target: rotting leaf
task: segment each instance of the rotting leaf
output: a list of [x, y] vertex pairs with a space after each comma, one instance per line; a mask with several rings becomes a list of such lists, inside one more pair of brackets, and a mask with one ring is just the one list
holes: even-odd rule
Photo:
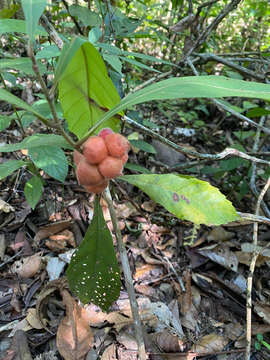
[[254, 311], [263, 319], [265, 323], [270, 324], [270, 306], [269, 304], [265, 304], [261, 302], [256, 302], [256, 304], [254, 306]]
[[66, 307], [66, 316], [62, 320], [58, 328], [56, 339], [56, 342], [59, 353], [63, 356], [65, 360], [79, 360], [83, 359], [90, 349], [93, 343], [93, 336], [88, 321], [88, 317], [85, 309], [78, 305], [78, 304], [71, 296], [67, 290], [62, 290], [61, 293], [64, 303]]
[[29, 308], [27, 312], [27, 315], [26, 319], [31, 326], [35, 329], [41, 329], [43, 328], [43, 324], [40, 321], [37, 316], [37, 313], [35, 308]]
[[120, 292], [121, 284], [118, 264], [115, 253], [111, 234], [105, 222], [101, 206], [98, 197], [95, 198], [94, 215], [92, 221], [86, 233], [85, 238], [74, 253], [67, 271], [67, 275], [70, 287], [83, 303], [87, 303], [91, 302], [101, 307], [102, 311], [107, 311], [114, 301], [118, 299]]
[[175, 335], [174, 335], [167, 330], [166, 329], [161, 332], [158, 332], [153, 335], [154, 340], [160, 349], [161, 349], [165, 352], [179, 352], [183, 351], [184, 347], [184, 345], [183, 340], [179, 339], [179, 337]]
[[101, 357], [101, 360], [115, 360], [117, 359], [116, 354], [116, 349], [115, 344], [112, 344], [108, 346], [103, 353]]
[[208, 241], [215, 241], [219, 242], [228, 240], [232, 238], [234, 234], [233, 232], [229, 232], [224, 229], [223, 227], [219, 226], [211, 230], [208, 235], [207, 238]]
[[49, 332], [51, 331], [47, 328], [47, 324], [46, 313], [45, 309], [47, 305], [49, 297], [57, 290], [61, 291], [65, 289], [68, 289], [68, 286], [66, 278], [61, 278], [50, 282], [43, 288], [43, 291], [39, 294], [36, 307], [36, 314], [38, 319], [45, 329]]
[[228, 341], [228, 339], [215, 333], [211, 333], [202, 337], [200, 341], [192, 346], [191, 351], [197, 352], [199, 354], [208, 352], [213, 353], [220, 351], [222, 351], [225, 346], [227, 345]]
[[37, 242], [51, 236], [56, 234], [62, 231], [71, 227], [73, 223], [73, 222], [69, 220], [65, 220], [63, 221], [55, 222], [44, 226], [40, 228], [34, 238], [34, 242]]
[[213, 261], [230, 270], [237, 272], [238, 266], [238, 260], [235, 254], [231, 251], [230, 251], [229, 247], [223, 244], [215, 245], [217, 244], [209, 246], [208, 246], [198, 250], [199, 253], [204, 256], [207, 257]]
[[33, 255], [25, 258], [23, 258], [15, 262], [12, 266], [10, 270], [13, 273], [15, 273], [22, 278], [30, 278], [36, 274], [40, 269], [42, 257], [40, 252], [38, 253]]
[[1, 199], [0, 200], [0, 211], [3, 211], [5, 213], [13, 212], [16, 210], [13, 207]]

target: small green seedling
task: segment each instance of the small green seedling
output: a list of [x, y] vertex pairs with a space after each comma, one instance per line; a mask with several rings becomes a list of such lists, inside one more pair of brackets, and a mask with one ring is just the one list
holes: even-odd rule
[[256, 350], [261, 350], [261, 346], [263, 345], [264, 346], [269, 350], [270, 350], [270, 344], [269, 344], [265, 341], [263, 339], [263, 335], [261, 334], [257, 334], [257, 341], [255, 342], [255, 346]]

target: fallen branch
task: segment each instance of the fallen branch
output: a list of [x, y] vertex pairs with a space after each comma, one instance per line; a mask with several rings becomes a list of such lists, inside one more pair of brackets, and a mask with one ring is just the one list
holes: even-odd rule
[[128, 123], [132, 127], [139, 130], [143, 133], [152, 137], [153, 138], [158, 140], [168, 146], [179, 152], [187, 154], [198, 158], [217, 161], [217, 160], [221, 160], [227, 157], [232, 156], [236, 156], [256, 163], [260, 163], [270, 165], [270, 162], [268, 161], [251, 156], [245, 153], [233, 148], [227, 148], [220, 153], [216, 154], [203, 154], [180, 146], [149, 129], [128, 117], [124, 116], [121, 121]]

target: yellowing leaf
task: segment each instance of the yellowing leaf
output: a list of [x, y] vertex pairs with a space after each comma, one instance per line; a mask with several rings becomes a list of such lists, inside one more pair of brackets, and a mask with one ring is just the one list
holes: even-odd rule
[[221, 225], [236, 220], [238, 216], [233, 206], [218, 189], [212, 186], [207, 182], [191, 177], [182, 175], [166, 174], [161, 175], [155, 174], [143, 174], [141, 175], [133, 175], [121, 176], [119, 179], [126, 181], [137, 186], [154, 200], [162, 205], [169, 211], [181, 219], [189, 220], [195, 224], [216, 225]]

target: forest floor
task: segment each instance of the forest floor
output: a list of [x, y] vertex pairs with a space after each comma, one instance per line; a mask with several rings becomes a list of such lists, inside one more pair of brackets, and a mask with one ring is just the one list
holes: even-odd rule
[[[146, 349], [150, 359], [182, 359], [229, 360], [244, 359], [246, 340], [246, 280], [248, 276], [251, 253], [247, 249], [252, 240], [253, 226], [252, 222], [227, 224], [226, 226], [193, 228], [191, 223], [177, 219], [135, 187], [117, 180], [110, 184], [122, 234], [127, 250], [141, 317], [145, 332]], [[26, 201], [23, 190], [30, 174], [23, 169], [1, 181], [0, 194], [0, 358], [5, 360], [18, 359], [61, 359], [56, 342], [56, 336], [59, 325], [66, 313], [66, 306], [76, 306], [72, 302], [64, 304], [60, 289], [65, 283], [65, 271], [73, 251], [81, 242], [93, 215], [93, 195], [86, 192], [77, 183], [74, 171], [70, 166], [69, 175], [63, 184], [43, 174], [45, 181], [43, 197], [33, 211]], [[155, 103], [140, 108], [143, 117], [157, 127], [160, 134], [180, 145], [204, 153], [218, 153], [236, 140], [245, 147], [245, 151], [252, 151], [252, 142], [248, 134], [252, 129], [229, 116], [211, 108], [210, 104], [196, 103], [198, 117], [191, 120], [186, 126], [185, 117], [178, 102], [161, 106]], [[250, 164], [243, 160], [232, 158], [215, 163], [211, 162], [188, 166], [195, 159], [177, 152], [165, 145], [144, 137], [156, 150], [156, 154], [132, 148], [128, 162], [147, 168], [151, 173], [165, 173], [172, 172], [193, 175], [219, 188], [233, 203], [239, 212], [255, 213], [256, 200], [249, 189]], [[115, 302], [108, 313], [102, 312], [97, 306], [90, 304], [84, 307], [85, 311], [74, 317], [74, 321], [91, 328], [93, 339], [87, 359], [137, 359], [137, 347], [127, 290], [122, 276], [122, 287], [119, 299]], [[254, 278], [252, 318], [252, 359], [270, 359], [270, 352], [260, 339], [270, 343], [270, 323], [269, 252], [265, 251], [257, 260]], [[15, 143], [21, 139], [16, 126], [11, 126], [1, 133], [1, 143]], [[266, 248], [270, 237], [269, 226], [259, 224], [259, 245]], [[0, 164], [9, 159], [25, 158], [26, 153], [20, 151], [10, 154], [0, 152]], [[113, 229], [107, 204], [103, 200], [101, 204], [108, 227]], [[136, 138], [137, 134], [130, 128], [124, 128], [124, 134]], [[258, 179], [258, 188], [264, 187], [264, 177]], [[127, 167], [124, 173], [133, 175], [137, 172]], [[72, 153], [66, 153], [72, 162]], [[47, 131], [40, 126], [38, 132]], [[28, 128], [29, 133], [38, 129]], [[184, 132], [185, 127], [193, 130]], [[57, 336], [69, 336], [63, 333]]]

